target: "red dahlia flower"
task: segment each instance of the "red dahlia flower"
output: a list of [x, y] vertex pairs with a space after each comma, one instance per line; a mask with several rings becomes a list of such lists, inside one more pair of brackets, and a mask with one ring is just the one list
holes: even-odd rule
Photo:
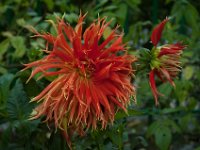
[[41, 93], [32, 99], [32, 101], [40, 102], [38, 107], [35, 109], [37, 113], [31, 119], [35, 119], [43, 115], [46, 116], [46, 122], [54, 121], [56, 127], [66, 130], [72, 128], [80, 134], [86, 129], [92, 127], [92, 129], [97, 129], [97, 123], [101, 124], [102, 128], [106, 128], [107, 124], [113, 122], [116, 111], [120, 108], [127, 112], [126, 108], [130, 101], [130, 97], [135, 95], [135, 88], [130, 82], [133, 72], [131, 64], [135, 61], [134, 57], [127, 54], [126, 48], [122, 41], [123, 35], [116, 32], [118, 27], [113, 30], [107, 38], [103, 39], [103, 34], [111, 22], [106, 23], [105, 18], [96, 20], [82, 33], [82, 27], [85, 16], [80, 15], [77, 25], [74, 29], [62, 19], [58, 19], [56, 26], [57, 36], [54, 36], [48, 33], [40, 34], [37, 31], [35, 37], [40, 37], [47, 41], [47, 46], [44, 51], [47, 55], [42, 59], [25, 65], [25, 69], [34, 68], [29, 79], [39, 73], [39, 78], [51, 76], [57, 76]]
[[168, 44], [157, 47], [157, 45], [160, 40], [163, 29], [166, 23], [169, 19], [167, 18], [164, 20], [154, 28], [154, 29], [151, 36], [151, 40], [154, 46], [152, 50], [151, 51], [151, 55], [152, 59], [150, 64], [151, 70], [150, 74], [149, 75], [149, 81], [153, 95], [154, 96], [156, 105], [158, 105], [158, 95], [162, 95], [157, 90], [155, 80], [155, 76], [156, 76], [164, 82], [167, 81], [173, 86], [175, 86], [173, 80], [177, 75], [181, 68], [179, 58], [180, 60], [180, 55], [185, 47], [181, 44], [180, 43], [172, 44]]

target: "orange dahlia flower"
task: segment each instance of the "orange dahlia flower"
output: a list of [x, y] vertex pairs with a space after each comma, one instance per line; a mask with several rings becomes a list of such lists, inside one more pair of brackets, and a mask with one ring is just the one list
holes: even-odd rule
[[74, 29], [62, 19], [58, 19], [56, 25], [57, 35], [55, 36], [48, 33], [40, 34], [37, 31], [35, 37], [43, 38], [47, 43], [46, 49], [43, 51], [46, 52], [46, 56], [40, 60], [25, 65], [25, 69], [34, 68], [29, 79], [39, 73], [40, 73], [38, 79], [49, 76], [57, 76], [41, 93], [32, 99], [32, 101], [40, 102], [37, 108], [35, 109], [36, 113], [31, 119], [35, 119], [43, 115], [46, 116], [46, 122], [54, 121], [56, 127], [66, 130], [72, 128], [80, 134], [84, 132], [84, 130], [89, 128], [96, 129], [99, 122], [102, 128], [106, 128], [107, 124], [113, 122], [115, 114], [119, 108], [127, 112], [126, 108], [130, 101], [130, 97], [135, 95], [135, 89], [130, 80], [133, 73], [131, 64], [135, 61], [134, 57], [127, 54], [127, 50], [125, 45], [122, 41], [123, 34], [118, 34], [117, 32], [118, 26], [113, 30], [108, 37], [104, 39], [103, 34], [111, 22], [106, 22], [105, 18], [96, 20], [83, 32], [82, 30], [85, 16], [80, 15], [76, 26]]
[[158, 105], [158, 95], [162, 95], [162, 94], [158, 92], [157, 87], [156, 89], [155, 76], [156, 76], [163, 82], [169, 81], [168, 82], [173, 86], [175, 86], [173, 80], [181, 70], [180, 63], [180, 56], [182, 52], [182, 50], [186, 47], [179, 43], [173, 44], [168, 44], [157, 47], [158, 42], [160, 41], [161, 35], [165, 25], [169, 19], [167, 18], [164, 20], [154, 28], [151, 36], [151, 40], [154, 46], [152, 50], [151, 51], [151, 56], [152, 58], [150, 64], [151, 70], [149, 74], [149, 82], [153, 95], [154, 96], [156, 105]]

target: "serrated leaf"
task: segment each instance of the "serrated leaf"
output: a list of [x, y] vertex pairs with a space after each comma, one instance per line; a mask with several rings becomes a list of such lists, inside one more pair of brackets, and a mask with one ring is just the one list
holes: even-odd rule
[[15, 84], [10, 93], [7, 103], [7, 111], [10, 119], [17, 120], [22, 120], [27, 119], [29, 115], [32, 110], [32, 107], [26, 94], [23, 88], [23, 85], [19, 78]]
[[165, 126], [160, 126], [160, 127], [156, 129], [155, 136], [155, 140], [156, 144], [160, 149], [161, 150], [167, 150], [169, 146], [170, 142], [171, 144], [171, 139], [172, 137], [171, 132], [169, 128]]
[[3, 107], [4, 107], [5, 104], [8, 98], [10, 91], [10, 85], [14, 77], [14, 75], [12, 74], [5, 74], [1, 76], [0, 79], [0, 106]]
[[0, 145], [0, 149], [4, 150], [2, 149], [8, 149], [8, 145], [11, 143], [9, 142], [11, 137], [12, 137], [12, 129], [10, 125], [9, 124], [5, 124], [7, 127], [8, 128], [3, 131], [5, 132], [2, 132], [1, 136]]

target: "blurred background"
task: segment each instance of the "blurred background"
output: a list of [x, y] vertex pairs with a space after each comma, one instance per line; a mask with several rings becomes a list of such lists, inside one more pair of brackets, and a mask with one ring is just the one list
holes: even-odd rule
[[[88, 13], [86, 18], [84, 27], [86, 27], [97, 18], [106, 16], [113, 21], [111, 25], [114, 28], [117, 24], [121, 25], [120, 30], [124, 32], [124, 40], [128, 45], [130, 54], [138, 55], [138, 53], [143, 47], [151, 49], [150, 37], [153, 27], [168, 16], [172, 18], [165, 28], [162, 38], [161, 44], [168, 43], [174, 43], [181, 41], [188, 46], [184, 51], [181, 59], [182, 65], [182, 71], [179, 76], [175, 81], [176, 85], [175, 89], [168, 84], [163, 84], [158, 82], [158, 90], [166, 96], [159, 97], [160, 107], [155, 107], [154, 100], [149, 87], [147, 73], [145, 70], [136, 72], [136, 77], [133, 82], [137, 87], [137, 106], [133, 102], [129, 109], [129, 117], [123, 112], [116, 113], [116, 120], [113, 126], [110, 124], [106, 130], [88, 131], [84, 137], [80, 137], [76, 135], [72, 136], [73, 148], [79, 150], [91, 149], [102, 150], [118, 149], [131, 150], [200, 150], [200, 47], [200, 0], [186, 0], [91, 0], [0, 0], [0, 150], [64, 150], [68, 148], [59, 130], [55, 132], [53, 126], [47, 127], [42, 118], [30, 122], [28, 118], [36, 104], [29, 103], [30, 99], [38, 94], [52, 79], [48, 77], [38, 81], [32, 79], [29, 83], [25, 83], [31, 72], [31, 70], [19, 72], [23, 67], [22, 63], [27, 63], [42, 58], [44, 55], [41, 49], [45, 47], [44, 41], [30, 37], [34, 34], [30, 31], [30, 26], [34, 26], [39, 32], [48, 32], [55, 34], [54, 28], [48, 20], [55, 20], [56, 16], [63, 16], [64, 13], [66, 19], [73, 27], [76, 23], [80, 10], [84, 13]], [[107, 28], [104, 36], [110, 33], [111, 28]]]

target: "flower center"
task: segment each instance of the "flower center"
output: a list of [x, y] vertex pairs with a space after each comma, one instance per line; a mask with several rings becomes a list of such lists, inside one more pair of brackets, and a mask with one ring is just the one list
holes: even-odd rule
[[151, 69], [158, 68], [160, 67], [161, 63], [159, 58], [158, 57], [160, 50], [160, 48], [158, 47], [153, 47], [153, 49], [151, 51], [151, 60], [150, 65]]
[[77, 73], [78, 71], [79, 75], [84, 77], [85, 78], [89, 78], [93, 75], [92, 74], [95, 70], [95, 65], [92, 63], [88, 61], [79, 61], [79, 63], [76, 67], [77, 69]]

